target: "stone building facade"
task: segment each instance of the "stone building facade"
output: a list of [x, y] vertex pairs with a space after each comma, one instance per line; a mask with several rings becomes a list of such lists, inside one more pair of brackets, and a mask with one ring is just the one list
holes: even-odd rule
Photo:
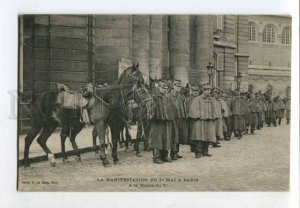
[[[281, 94], [289, 84], [290, 76], [290, 45], [281, 43], [283, 29], [291, 25], [290, 17], [280, 16], [209, 15], [26, 15], [20, 17], [20, 90], [38, 92], [55, 87], [55, 82], [63, 82], [74, 90], [78, 90], [84, 84], [88, 82], [103, 83], [112, 83], [117, 79], [119, 62], [122, 58], [140, 63], [140, 68], [146, 79], [151, 78], [181, 79], [183, 83], [202, 84], [208, 82], [207, 66], [210, 61], [214, 66], [213, 82], [214, 86], [235, 90], [236, 84], [235, 76], [240, 72], [243, 76], [241, 90], [247, 90], [249, 84], [255, 85], [254, 90], [265, 87], [269, 83], [281, 83], [274, 88]], [[265, 25], [273, 25], [276, 34], [275, 43], [263, 43], [262, 38]], [[254, 24], [256, 39], [249, 42], [250, 32], [249, 23]]]
[[291, 17], [287, 16], [261, 15], [259, 16], [248, 16], [249, 26], [249, 32], [251, 31], [249, 42], [249, 84], [254, 85], [254, 90], [260, 89], [264, 92], [269, 82], [273, 87], [274, 95], [279, 95], [284, 98], [291, 83]]

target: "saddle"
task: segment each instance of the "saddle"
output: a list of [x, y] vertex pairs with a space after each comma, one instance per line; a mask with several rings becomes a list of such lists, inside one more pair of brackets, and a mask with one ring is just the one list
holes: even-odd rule
[[74, 109], [83, 108], [87, 106], [88, 102], [88, 100], [82, 96], [82, 93], [78, 92], [72, 92], [68, 91], [70, 92], [59, 92], [57, 97], [57, 101], [56, 103], [60, 105], [63, 108], [70, 109]]

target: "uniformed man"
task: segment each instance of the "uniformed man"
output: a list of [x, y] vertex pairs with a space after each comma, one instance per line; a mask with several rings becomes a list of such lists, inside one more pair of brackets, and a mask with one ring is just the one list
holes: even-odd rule
[[172, 84], [172, 89], [169, 90], [168, 97], [175, 105], [176, 106], [176, 110], [175, 110], [178, 116], [178, 118], [173, 121], [173, 126], [175, 134], [173, 139], [174, 139], [175, 146], [172, 148], [171, 153], [171, 158], [172, 160], [176, 160], [183, 157], [178, 154], [179, 150], [180, 144], [182, 144], [186, 145], [187, 143], [188, 132], [187, 125], [187, 116], [186, 101], [185, 97], [181, 92], [182, 87], [181, 85], [181, 81], [179, 80], [174, 80]]
[[290, 121], [290, 113], [291, 109], [290, 111], [291, 105], [290, 107], [291, 103], [290, 104], [291, 101], [289, 96], [288, 98], [287, 96], [285, 105], [286, 115], [287, 125], [289, 125]]
[[277, 120], [278, 118], [278, 125], [281, 125], [281, 119], [282, 119], [284, 114], [285, 106], [281, 98], [279, 97], [281, 96], [277, 96], [275, 99], [275, 102], [277, 106], [276, 117]]
[[172, 160], [168, 157], [168, 153], [173, 145], [172, 141], [173, 137], [172, 127], [172, 123], [175, 117], [174, 114], [174, 105], [166, 96], [168, 89], [169, 84], [163, 80], [159, 82], [158, 90], [153, 91], [152, 95], [155, 105], [152, 118], [150, 122], [149, 145], [149, 147], [153, 149], [153, 162], [157, 164], [161, 164], [165, 162], [172, 162]]
[[219, 116], [215, 122], [216, 132], [216, 143], [213, 143], [213, 147], [221, 147], [219, 140], [223, 139], [224, 138], [223, 133], [223, 124], [222, 107], [222, 102], [220, 98], [220, 89], [216, 88], [213, 91], [213, 92], [212, 96], [216, 99], [217, 109], [219, 112], [218, 114]]
[[230, 124], [230, 136], [232, 133], [233, 131], [236, 138], [240, 139], [242, 138], [242, 132], [244, 132], [246, 128], [245, 123], [245, 117], [249, 112], [249, 110], [246, 104], [243, 99], [241, 99], [239, 92], [235, 92], [234, 95], [236, 97], [233, 97], [230, 104], [230, 108], [232, 115], [230, 118], [231, 126]]
[[[199, 96], [199, 87], [195, 85], [192, 85], [190, 88], [190, 92], [188, 98], [187, 96], [186, 103], [187, 111], [188, 113], [191, 104], [195, 97]], [[194, 119], [188, 118], [188, 143], [190, 144], [190, 148], [191, 152], [195, 152], [195, 144], [191, 138], [191, 128], [192, 120]]]
[[229, 117], [231, 116], [231, 112], [228, 103], [229, 98], [228, 97], [223, 90], [221, 93], [220, 101], [221, 99], [222, 114], [223, 128], [223, 132], [224, 140], [229, 141], [230, 139], [229, 135], [228, 137], [229, 121]]
[[251, 134], [254, 134], [254, 132], [257, 126], [258, 126], [259, 114], [261, 111], [262, 113], [262, 109], [258, 99], [253, 97], [251, 94], [250, 101], [250, 112], [251, 110], [250, 119], [250, 128]]
[[203, 86], [203, 95], [197, 97], [193, 99], [189, 108], [188, 115], [189, 118], [192, 119], [191, 124], [191, 139], [196, 143], [195, 156], [196, 158], [200, 158], [202, 156], [212, 156], [208, 151], [209, 143], [216, 143], [215, 121], [220, 117], [215, 98], [211, 96], [211, 87], [208, 83]]
[[263, 107], [260, 96], [259, 92], [258, 92], [254, 94], [255, 98], [254, 98], [256, 102], [259, 106], [260, 111], [257, 113], [258, 121], [256, 128], [257, 130], [261, 130], [263, 127], [263, 113], [264, 115]]
[[275, 127], [277, 126], [276, 117], [276, 113], [277, 107], [272, 100], [273, 99], [269, 96], [271, 95], [266, 94], [265, 96], [266, 98], [266, 102], [265, 102], [267, 110], [265, 116], [265, 121], [269, 128], [271, 125], [272, 123]]

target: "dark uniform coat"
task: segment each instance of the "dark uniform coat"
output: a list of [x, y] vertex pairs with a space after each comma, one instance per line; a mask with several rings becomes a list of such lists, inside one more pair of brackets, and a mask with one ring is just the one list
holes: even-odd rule
[[276, 102], [277, 106], [276, 117], [279, 118], [283, 118], [285, 107], [285, 105], [281, 99], [280, 99]]
[[153, 112], [153, 116], [150, 122], [149, 145], [150, 148], [155, 148], [161, 150], [170, 150], [172, 145], [172, 141], [175, 132], [173, 132], [172, 123], [174, 119], [178, 118], [178, 115], [176, 113], [176, 106], [168, 99], [164, 95], [159, 92], [154, 92], [153, 95], [153, 100], [155, 104], [154, 110]]
[[286, 115], [286, 119], [289, 120], [290, 120], [290, 113], [291, 109], [290, 111], [291, 106], [289, 105], [291, 105], [290, 100], [287, 100], [286, 105], [285, 103]]
[[265, 113], [265, 121], [267, 124], [276, 123], [276, 117], [277, 105], [275, 105], [273, 101], [266, 101], [265, 105], [266, 104], [267, 111]]
[[[190, 106], [192, 102], [197, 96], [190, 94], [192, 95], [190, 95], [186, 98], [186, 102], [187, 112], [189, 111]], [[188, 143], [190, 144], [192, 139], [191, 138], [191, 130], [193, 119], [189, 118], [188, 119]]]
[[251, 126], [255, 126], [255, 128], [258, 124], [258, 121], [259, 113], [263, 112], [262, 111], [261, 105], [260, 104], [258, 100], [253, 100], [252, 102], [251, 100], [250, 109], [251, 113], [250, 118], [250, 124]]
[[186, 98], [180, 93], [176, 92], [173, 90], [170, 91], [167, 96], [176, 107], [176, 112], [178, 116], [173, 122], [173, 127], [175, 132], [174, 139], [173, 137], [174, 142], [181, 144], [188, 144], [188, 132], [187, 119], [187, 115]]
[[232, 99], [230, 104], [230, 108], [232, 115], [230, 119], [230, 130], [233, 131], [244, 131], [246, 127], [245, 124], [245, 116], [249, 114], [249, 109], [247, 105], [244, 100], [235, 98], [233, 99]]
[[221, 139], [225, 138], [224, 137], [223, 132], [223, 123], [222, 108], [222, 100], [218, 98], [216, 98], [216, 103], [218, 107], [219, 113], [218, 112], [219, 116], [215, 122], [216, 133], [216, 137], [217, 136]]

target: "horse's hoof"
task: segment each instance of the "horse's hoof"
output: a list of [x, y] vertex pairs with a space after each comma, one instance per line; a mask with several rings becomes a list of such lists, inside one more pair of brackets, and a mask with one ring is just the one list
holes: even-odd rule
[[75, 158], [76, 162], [81, 162], [81, 160], [82, 162], [81, 157], [76, 156]]
[[63, 158], [63, 163], [69, 163], [71, 161], [67, 158]]
[[117, 161], [114, 161], [114, 165], [121, 165], [121, 162], [119, 160], [115, 160]]
[[50, 162], [50, 166], [55, 167], [56, 166], [56, 162]]
[[24, 167], [24, 169], [30, 169], [31, 168], [30, 164], [25, 164]]
[[111, 167], [111, 165], [107, 159], [103, 159], [103, 166], [106, 167]]
[[139, 157], [143, 157], [143, 155], [139, 152], [140, 153], [136, 153], [136, 156]]
[[49, 162], [52, 167], [55, 167], [56, 163], [56, 162], [55, 158], [53, 154], [48, 154], [48, 158]]

